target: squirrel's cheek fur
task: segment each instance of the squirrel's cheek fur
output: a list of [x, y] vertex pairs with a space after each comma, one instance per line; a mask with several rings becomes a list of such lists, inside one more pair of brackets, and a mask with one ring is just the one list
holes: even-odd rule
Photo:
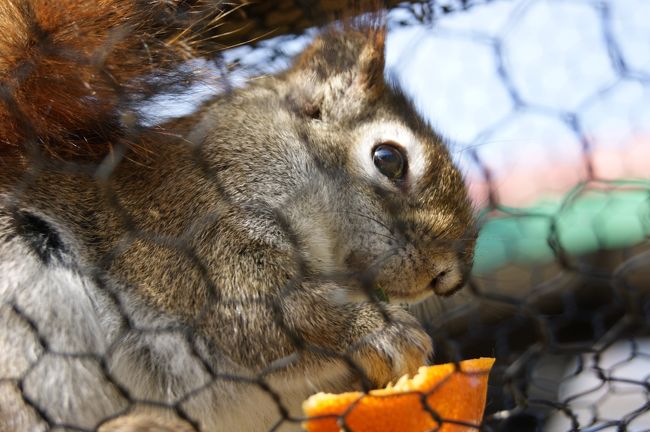
[[[292, 419], [300, 418], [300, 402], [314, 392], [351, 390], [361, 379], [380, 386], [424, 364], [432, 351], [431, 340], [416, 320], [398, 305], [374, 302], [373, 289], [382, 288], [392, 297], [413, 299], [428, 293], [447, 294], [461, 285], [471, 263], [472, 217], [463, 181], [434, 131], [420, 117], [406, 97], [383, 80], [385, 28], [342, 25], [327, 29], [301, 54], [287, 72], [254, 80], [248, 85], [214, 97], [192, 114], [150, 127], [139, 120], [139, 105], [156, 96], [184, 90], [197, 78], [186, 60], [214, 54], [223, 4], [220, 0], [0, 0], [0, 325], [0, 430], [29, 430], [48, 425], [113, 432], [150, 427], [182, 431], [186, 424], [170, 419], [181, 413], [205, 431], [258, 431], [271, 428], [280, 418], [276, 394]], [[373, 160], [373, 149], [379, 144], [398, 146], [408, 162], [406, 176], [400, 183], [384, 176]]]

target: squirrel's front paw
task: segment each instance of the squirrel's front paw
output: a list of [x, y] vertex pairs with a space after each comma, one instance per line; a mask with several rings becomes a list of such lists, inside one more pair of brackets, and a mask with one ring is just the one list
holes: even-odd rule
[[427, 364], [427, 360], [432, 353], [432, 341], [414, 317], [404, 310], [393, 305], [386, 305], [390, 320], [362, 337], [351, 347], [350, 352], [355, 362], [362, 368], [363, 372], [373, 385], [380, 387], [395, 381], [404, 374], [414, 374], [420, 366]]

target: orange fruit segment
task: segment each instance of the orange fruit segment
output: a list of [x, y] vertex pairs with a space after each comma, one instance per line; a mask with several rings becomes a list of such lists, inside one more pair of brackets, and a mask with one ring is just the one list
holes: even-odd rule
[[423, 432], [427, 431], [450, 432], [477, 431], [482, 419], [486, 401], [488, 374], [494, 362], [494, 358], [479, 358], [462, 362], [422, 367], [413, 378], [403, 377], [394, 385], [390, 385], [383, 389], [373, 390], [366, 394], [359, 392], [336, 394], [319, 393], [312, 396], [303, 403], [303, 410], [307, 418], [302, 427], [309, 432], [337, 432], [343, 429], [342, 424], [351, 432]]

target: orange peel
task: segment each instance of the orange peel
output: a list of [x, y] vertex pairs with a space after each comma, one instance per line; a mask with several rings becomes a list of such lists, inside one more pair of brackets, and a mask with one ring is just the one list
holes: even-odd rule
[[422, 432], [427, 431], [454, 432], [477, 431], [481, 422], [486, 402], [488, 375], [494, 362], [494, 358], [479, 358], [460, 362], [422, 367], [413, 378], [403, 377], [394, 385], [388, 385], [385, 389], [372, 390], [368, 393], [352, 392], [337, 394], [318, 393], [307, 399], [303, 404], [303, 410], [307, 418], [302, 427], [309, 432], [339, 432], [344, 424], [351, 432]]

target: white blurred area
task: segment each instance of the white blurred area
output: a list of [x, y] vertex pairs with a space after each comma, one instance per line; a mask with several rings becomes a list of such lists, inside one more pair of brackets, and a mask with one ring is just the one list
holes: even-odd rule
[[546, 368], [539, 368], [537, 380], [541, 384], [553, 380], [552, 371], [560, 372], [555, 388], [559, 382], [558, 404], [565, 404], [570, 407], [570, 412], [574, 417], [557, 409], [550, 417], [545, 426], [545, 432], [572, 431], [577, 427], [582, 431], [620, 431], [621, 420], [625, 423], [627, 432], [638, 432], [650, 430], [650, 400], [648, 400], [648, 386], [650, 386], [650, 339], [634, 339], [618, 342], [598, 353], [585, 354], [568, 362], [564, 368], [556, 368], [561, 362], [547, 362]]

